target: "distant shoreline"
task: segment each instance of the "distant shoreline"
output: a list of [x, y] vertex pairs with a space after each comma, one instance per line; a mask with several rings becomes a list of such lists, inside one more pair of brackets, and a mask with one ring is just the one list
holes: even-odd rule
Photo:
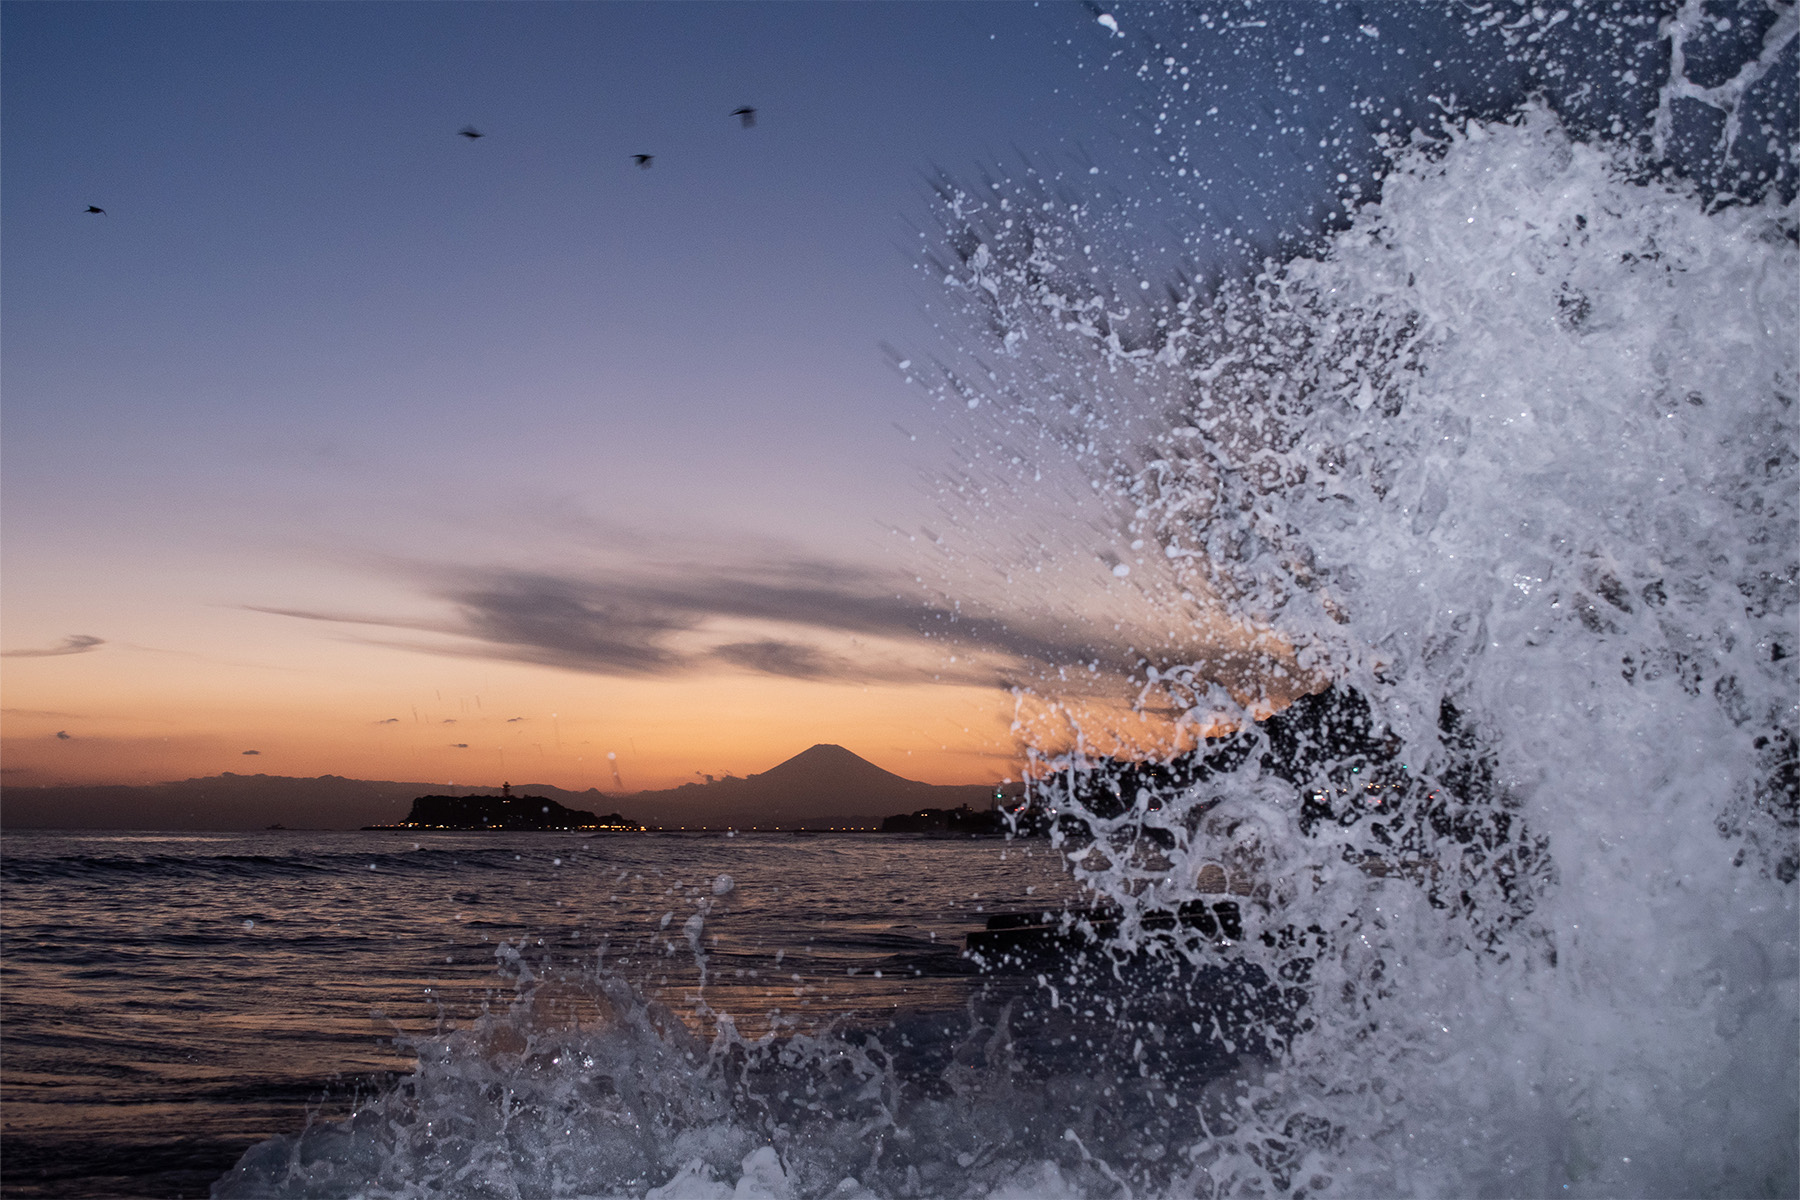
[[[226, 772], [216, 776], [144, 785], [30, 785], [10, 783], [0, 787], [0, 833], [28, 829], [253, 832], [278, 824], [292, 830], [360, 830], [368, 826], [401, 826], [415, 799], [450, 789], [464, 797], [492, 795], [501, 784], [459, 787], [422, 781], [361, 780], [335, 775], [296, 777]], [[513, 786], [574, 811], [599, 811], [630, 804], [637, 822], [662, 831], [874, 831], [888, 815], [925, 809], [986, 808], [1002, 789], [995, 784], [939, 785], [904, 779], [841, 747], [821, 743], [759, 774], [673, 788], [631, 793], [568, 789], [530, 782]]]

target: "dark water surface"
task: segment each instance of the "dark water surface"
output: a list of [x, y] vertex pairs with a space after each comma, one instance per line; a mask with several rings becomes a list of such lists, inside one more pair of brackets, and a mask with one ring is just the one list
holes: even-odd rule
[[722, 1011], [746, 1034], [961, 1008], [981, 981], [961, 954], [962, 936], [988, 909], [1060, 904], [1070, 887], [1056, 854], [1040, 844], [845, 834], [767, 835], [391, 834], [276, 831], [255, 834], [7, 833], [0, 874], [3, 1031], [0, 1185], [7, 1196], [200, 1196], [252, 1143], [347, 1113], [357, 1098], [413, 1067], [404, 1041], [461, 1022], [514, 995], [496, 957], [502, 946], [520, 948], [524, 961], [565, 965], [602, 959], [704, 1032]]

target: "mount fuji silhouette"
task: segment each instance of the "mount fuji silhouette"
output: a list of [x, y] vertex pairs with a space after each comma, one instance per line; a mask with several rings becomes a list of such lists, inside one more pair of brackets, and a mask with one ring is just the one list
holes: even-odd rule
[[994, 790], [990, 785], [934, 785], [905, 778], [879, 767], [837, 744], [817, 744], [762, 773], [639, 793], [628, 800], [637, 819], [665, 827], [863, 824], [876, 825], [883, 816], [926, 807], [951, 808], [964, 804], [985, 810]]

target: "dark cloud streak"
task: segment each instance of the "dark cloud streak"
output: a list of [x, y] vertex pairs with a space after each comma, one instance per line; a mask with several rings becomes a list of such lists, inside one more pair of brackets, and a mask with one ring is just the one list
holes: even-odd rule
[[804, 679], [817, 679], [844, 675], [848, 665], [837, 659], [826, 656], [811, 646], [771, 639], [750, 642], [726, 644], [714, 648], [711, 655], [716, 659], [760, 673]]
[[[670, 675], [720, 664], [778, 677], [841, 682], [942, 682], [1004, 687], [1030, 663], [1050, 665], [1123, 661], [1127, 648], [1106, 638], [1078, 636], [1080, 619], [1054, 625], [973, 614], [905, 594], [906, 584], [862, 568], [808, 560], [792, 560], [747, 567], [682, 567], [650, 573], [584, 577], [536, 571], [442, 567], [410, 570], [429, 593], [453, 606], [459, 619], [443, 620], [351, 616], [307, 610], [257, 607], [256, 611], [311, 620], [415, 630], [475, 640], [476, 647], [384, 642], [418, 652], [519, 661], [614, 676]], [[896, 661], [891, 649], [850, 657], [796, 639], [774, 634], [689, 650], [671, 644], [678, 638], [701, 634], [714, 621], [761, 623], [941, 650], [937, 666]]]
[[69, 635], [59, 646], [43, 649], [29, 649], [0, 652], [0, 657], [32, 658], [37, 657], [52, 657], [86, 653], [105, 643], [105, 639], [89, 635]]

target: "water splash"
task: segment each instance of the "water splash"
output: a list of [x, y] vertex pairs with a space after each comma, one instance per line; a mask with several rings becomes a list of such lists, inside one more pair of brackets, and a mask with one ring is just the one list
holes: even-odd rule
[[[1362, 204], [1318, 249], [1235, 280], [1175, 279], [1162, 295], [1138, 296], [1095, 256], [1094, 220], [1040, 175], [954, 196], [940, 267], [987, 339], [976, 370], [962, 360], [928, 386], [980, 416], [988, 469], [1019, 510], [1058, 503], [1043, 479], [1073, 477], [1106, 542], [1068, 548], [1097, 564], [1081, 585], [1142, 630], [1134, 657], [1110, 664], [1166, 755], [1160, 765], [1104, 761], [1077, 741], [1044, 747], [1038, 792], [1077, 873], [1117, 914], [1111, 948], [1121, 959], [1148, 949], [1147, 931], [1243, 879], [1246, 936], [1228, 954], [1299, 990], [1299, 1016], [1236, 1128], [1188, 1148], [1205, 1166], [1203, 1194], [1790, 1194], [1799, 1184], [1792, 1128], [1800, 1114], [1800, 958], [1794, 934], [1800, 847], [1794, 633], [1800, 613], [1796, 205], [1771, 176], [1720, 175], [1717, 153], [1686, 174], [1620, 140], [1580, 141], [1546, 102], [1499, 121], [1456, 115], [1389, 146], [1378, 203]], [[1708, 103], [1735, 102], [1793, 53], [1792, 7], [1773, 6], [1748, 63]], [[1661, 116], [1698, 92], [1677, 74], [1642, 117], [1657, 155], [1669, 152]], [[1330, 682], [1333, 691], [1278, 732], [1249, 720]], [[1167, 952], [1199, 960], [1219, 949], [1196, 931]], [[1702, 16], [1691, 4], [1663, 24], [1679, 45]], [[1068, 712], [1050, 670], [1031, 689]], [[1207, 646], [1157, 637], [1156, 618]], [[1241, 733], [1187, 748], [1225, 723]], [[1792, 143], [1775, 150], [1791, 179]]]
[[1186, 1166], [1177, 1151], [1198, 1138], [1207, 1121], [1226, 1123], [1255, 1074], [1217, 1062], [1190, 1088], [1175, 1090], [1172, 1076], [1140, 1067], [1181, 1061], [1192, 1074], [1203, 1060], [1175, 1050], [1175, 1029], [1148, 1048], [1116, 1003], [1084, 1013], [1064, 1005], [1041, 1012], [1019, 994], [972, 1004], [964, 1018], [918, 1015], [876, 1028], [839, 1027], [745, 1038], [725, 1015], [711, 1012], [708, 1034], [604, 964], [534, 963], [512, 945], [498, 955], [515, 995], [466, 1027], [415, 1040], [418, 1068], [400, 1085], [364, 1101], [353, 1116], [261, 1144], [214, 1187], [214, 1196], [469, 1196], [822, 1197], [929, 1196], [1062, 1197], [1127, 1194]]

